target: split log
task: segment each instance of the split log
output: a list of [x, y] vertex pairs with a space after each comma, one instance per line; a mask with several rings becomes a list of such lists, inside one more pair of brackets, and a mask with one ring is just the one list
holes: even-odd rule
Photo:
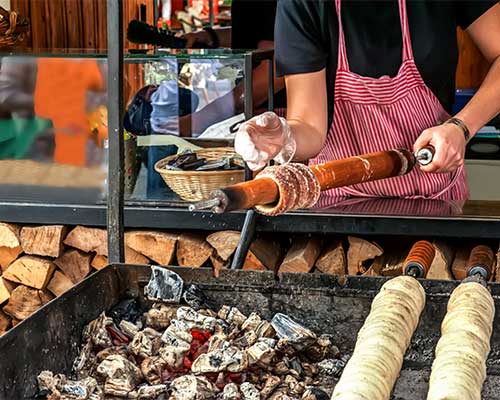
[[356, 275], [365, 273], [369, 268], [368, 262], [383, 254], [383, 249], [378, 244], [360, 238], [348, 236], [349, 246], [347, 256], [347, 261], [348, 275]]
[[13, 318], [12, 319], [12, 327], [14, 327], [20, 323], [21, 322], [23, 321]]
[[176, 243], [178, 238], [177, 234], [163, 232], [149, 231], [133, 231], [125, 233], [125, 245], [162, 266], [167, 266], [172, 263], [175, 253]]
[[207, 262], [214, 251], [210, 244], [207, 243], [205, 235], [189, 233], [183, 233], [178, 240], [176, 255], [177, 257], [178, 265], [182, 267], [187, 267], [198, 268], [203, 266]]
[[99, 270], [103, 269], [104, 268], [109, 264], [108, 261], [107, 257], [99, 255], [96, 255], [93, 259], [91, 265], [94, 269]]
[[51, 292], [46, 289], [41, 289], [43, 290], [39, 290], [38, 293], [40, 299], [42, 303], [42, 305], [44, 305], [55, 299], [55, 297]]
[[81, 252], [75, 249], [73, 249], [66, 252], [60, 257], [54, 261], [54, 262], [74, 284], [76, 284], [83, 280], [91, 271], [91, 264], [92, 255]]
[[307, 273], [311, 271], [321, 251], [322, 243], [321, 239], [317, 238], [311, 238], [303, 237], [294, 240], [291, 247], [287, 253], [284, 260], [279, 269], [280, 274], [289, 272], [296, 273]]
[[234, 231], [220, 231], [212, 234], [207, 237], [207, 242], [215, 249], [218, 256], [224, 261], [228, 261], [235, 251], [239, 243], [240, 237], [240, 232]]
[[260, 238], [257, 238], [251, 245], [245, 261], [243, 269], [254, 270], [270, 270], [276, 273], [279, 267], [279, 263], [282, 258], [282, 250], [279, 242], [267, 237]]
[[399, 276], [403, 274], [403, 269], [404, 263], [408, 254], [408, 251], [405, 246], [405, 250], [396, 250], [393, 252], [385, 253], [380, 256], [376, 257], [372, 265], [369, 270], [377, 275], [373, 276], [383, 276], [394, 277]]
[[12, 319], [6, 314], [2, 311], [0, 311], [0, 336], [1, 336], [7, 332], [10, 328], [12, 324]]
[[229, 268], [230, 264], [230, 261], [225, 261], [221, 259], [216, 255], [209, 256], [214, 270], [214, 276], [217, 277], [219, 276], [221, 270]]
[[22, 247], [20, 246], [16, 246], [18, 247], [11, 248], [3, 246], [4, 247], [0, 247], [0, 266], [2, 271], [4, 271], [20, 256], [22, 252]]
[[127, 246], [125, 248], [125, 261], [127, 264], [136, 265], [150, 265], [151, 263], [149, 259], [143, 255], [138, 252]]
[[427, 275], [427, 279], [444, 280], [452, 280], [451, 267], [454, 256], [454, 249], [446, 243], [440, 241], [433, 243], [436, 249], [435, 257]]
[[47, 288], [50, 292], [56, 296], [59, 296], [67, 291], [73, 287], [74, 285], [71, 279], [66, 276], [65, 274], [58, 270], [56, 270], [51, 280], [47, 286]]
[[94, 252], [100, 255], [107, 256], [107, 231], [104, 229], [84, 227], [82, 226], [78, 226], [69, 233], [63, 243], [72, 247], [87, 253]]
[[20, 232], [20, 226], [14, 224], [0, 223], [0, 247], [6, 247], [13, 248], [17, 247], [21, 245], [19, 236]]
[[5, 285], [4, 280], [1, 276], [0, 279], [0, 304], [2, 304], [8, 300], [9, 300], [10, 296], [10, 292], [6, 286]]
[[53, 226], [23, 227], [20, 235], [21, 245], [26, 254], [51, 257], [56, 258], [62, 254], [63, 248], [63, 241], [68, 229], [61, 225], [55, 225]]
[[46, 287], [55, 269], [55, 264], [51, 261], [43, 258], [32, 256], [23, 256], [17, 260], [7, 269], [3, 275], [4, 278], [13, 282], [28, 286], [35, 289], [42, 289]]
[[470, 246], [462, 246], [458, 248], [452, 263], [452, 267], [451, 268], [454, 279], [459, 280], [464, 280], [467, 276], [467, 264], [470, 254], [471, 250], [472, 250]]
[[4, 312], [10, 316], [18, 320], [24, 320], [45, 304], [40, 297], [39, 290], [33, 289], [23, 285], [16, 288], [12, 293], [8, 303], [3, 309]]
[[322, 273], [335, 275], [342, 276], [346, 274], [346, 257], [344, 249], [341, 240], [334, 240], [325, 247], [322, 252], [315, 264], [316, 270]]

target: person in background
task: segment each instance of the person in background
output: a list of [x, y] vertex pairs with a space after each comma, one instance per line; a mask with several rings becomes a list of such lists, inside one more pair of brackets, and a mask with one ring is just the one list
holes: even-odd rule
[[87, 115], [87, 101], [89, 92], [105, 92], [104, 72], [98, 63], [93, 60], [79, 60], [48, 58], [42, 58], [35, 60], [27, 59], [3, 58], [0, 73], [0, 109], [10, 109], [14, 114], [26, 117], [34, 116], [52, 121], [54, 132], [53, 136], [55, 143], [53, 158], [54, 162], [79, 166], [87, 165], [87, 146], [92, 134]]
[[[188, 40], [188, 48], [196, 42], [206, 43], [207, 47], [212, 48], [224, 47], [239, 50], [274, 49], [274, 29], [277, 0], [263, 1], [233, 0], [231, 8], [232, 20], [232, 28], [208, 29], [187, 34], [183, 36]], [[239, 84], [233, 91], [211, 103], [201, 110], [181, 119], [181, 131], [188, 135], [192, 132], [199, 134], [211, 125], [225, 119], [244, 112], [244, 84]], [[268, 93], [268, 64], [264, 62], [254, 68], [253, 75], [253, 92], [254, 108], [257, 114], [266, 109]], [[275, 108], [280, 115], [284, 115], [286, 104], [286, 96], [283, 79], [275, 77]]]
[[[436, 152], [432, 163], [401, 177], [336, 189], [328, 192], [331, 197], [385, 197], [465, 200], [469, 196], [464, 164], [466, 142], [485, 124], [500, 112], [500, 6], [496, 0], [446, 2], [426, 0], [355, 1], [283, 0], [278, 3], [276, 23], [277, 61], [278, 73], [285, 77], [288, 101], [287, 120], [269, 112], [242, 125], [236, 137], [236, 149], [256, 171], [273, 159], [308, 161], [313, 164], [394, 148], [404, 148], [416, 151], [428, 145], [434, 146]], [[489, 72], [478, 92], [462, 111], [450, 119], [455, 87], [455, 74], [458, 58], [456, 26], [466, 30], [491, 65]]]

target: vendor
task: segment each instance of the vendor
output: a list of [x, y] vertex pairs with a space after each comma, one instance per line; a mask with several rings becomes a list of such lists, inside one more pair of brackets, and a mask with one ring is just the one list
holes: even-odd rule
[[[288, 110], [286, 121], [269, 112], [243, 124], [236, 138], [236, 148], [254, 170], [259, 170], [271, 159], [305, 161], [316, 164], [371, 152], [396, 148], [419, 149], [429, 144], [435, 147], [436, 153], [432, 163], [405, 176], [332, 190], [328, 194], [336, 196], [467, 199], [468, 193], [464, 163], [465, 144], [481, 127], [500, 112], [500, 7], [496, 0], [443, 2], [439, 1], [320, 1], [284, 0], [279, 2], [276, 20], [276, 58], [278, 74], [285, 76]], [[458, 25], [466, 30], [491, 65], [488, 75], [475, 96], [465, 108], [451, 119], [450, 114], [454, 97], [455, 74], [458, 56], [456, 29]]]

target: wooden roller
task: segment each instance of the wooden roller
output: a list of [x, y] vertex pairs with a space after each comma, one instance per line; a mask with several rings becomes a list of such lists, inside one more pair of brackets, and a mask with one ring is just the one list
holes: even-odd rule
[[435, 248], [433, 244], [427, 241], [419, 241], [414, 244], [407, 257], [404, 263], [403, 271], [405, 275], [412, 276], [416, 278], [425, 278], [431, 266], [435, 256]]
[[[429, 147], [420, 150], [416, 156], [407, 150], [391, 150], [362, 155], [340, 160], [336, 160], [310, 167], [321, 187], [321, 191], [404, 175], [410, 172], [417, 162], [423, 163], [433, 155], [433, 150]], [[273, 179], [264, 177], [221, 189], [212, 193], [209, 200], [201, 202], [191, 206], [190, 210], [212, 209], [213, 212], [219, 213], [232, 211], [240, 209], [250, 209], [259, 205], [274, 204], [279, 200], [279, 188]]]

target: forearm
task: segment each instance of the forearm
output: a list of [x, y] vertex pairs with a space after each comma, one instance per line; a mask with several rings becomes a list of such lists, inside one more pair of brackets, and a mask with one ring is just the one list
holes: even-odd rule
[[491, 66], [487, 75], [480, 88], [470, 101], [456, 116], [464, 122], [468, 128], [472, 136], [488, 122], [500, 113], [500, 57], [497, 57]]
[[291, 119], [287, 121], [292, 131], [292, 133], [297, 145], [297, 149], [294, 157], [294, 161], [303, 162], [315, 157], [321, 151], [324, 146], [325, 139], [325, 135], [312, 125], [307, 123], [307, 122], [296, 119]]

